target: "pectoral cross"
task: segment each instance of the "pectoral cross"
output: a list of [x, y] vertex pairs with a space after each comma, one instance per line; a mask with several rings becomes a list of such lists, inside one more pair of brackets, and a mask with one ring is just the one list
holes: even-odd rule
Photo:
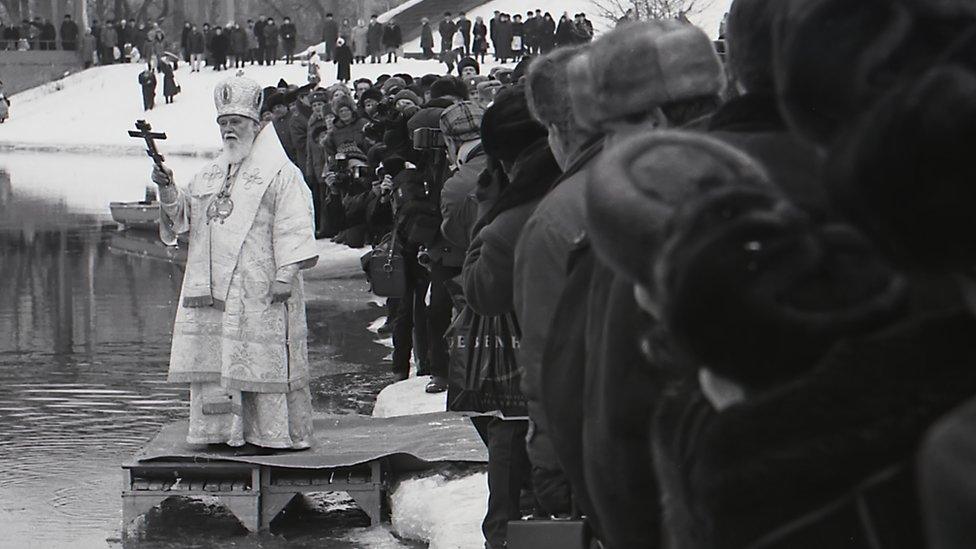
[[154, 140], [163, 140], [167, 139], [166, 133], [153, 132], [150, 124], [144, 120], [138, 120], [135, 125], [136, 130], [128, 130], [129, 137], [144, 139], [147, 147], [146, 151], [148, 156], [152, 159], [157, 166], [162, 167], [164, 158], [158, 151]]

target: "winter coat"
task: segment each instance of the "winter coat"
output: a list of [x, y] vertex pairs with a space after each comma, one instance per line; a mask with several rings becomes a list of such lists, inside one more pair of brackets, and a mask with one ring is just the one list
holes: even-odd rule
[[254, 25], [252, 29], [254, 36], [258, 43], [260, 47], [264, 47], [265, 38], [264, 37], [264, 29], [267, 25], [267, 21], [258, 20]]
[[433, 247], [429, 251], [433, 259], [439, 259], [442, 264], [451, 267], [461, 267], [471, 239], [471, 232], [477, 220], [478, 205], [474, 194], [480, 176], [487, 164], [487, 157], [479, 144], [467, 154], [465, 161], [455, 173], [445, 181], [441, 191], [440, 207], [442, 220], [441, 227], [442, 245]]
[[283, 43], [287, 46], [294, 47], [296, 39], [296, 28], [294, 23], [283, 23], [279, 29], [279, 34]]
[[290, 142], [295, 152], [295, 158], [294, 163], [303, 173], [307, 167], [308, 135], [308, 121], [312, 115], [312, 111], [311, 107], [306, 105], [299, 100], [295, 102], [288, 124], [290, 138]]
[[278, 33], [276, 25], [272, 24], [266, 24], [263, 30], [265, 47], [270, 48], [278, 48]]
[[304, 173], [306, 181], [313, 190], [320, 182], [320, 175], [325, 167], [326, 159], [324, 148], [319, 146], [313, 137], [317, 129], [326, 125], [324, 118], [319, 117], [313, 113], [307, 122], [306, 149], [306, 165]]
[[384, 25], [377, 23], [370, 23], [367, 30], [367, 37], [368, 47], [370, 54], [378, 54], [383, 48]]
[[446, 19], [439, 22], [438, 31], [441, 38], [441, 42], [442, 50], [450, 50], [454, 34], [457, 30], [457, 26], [451, 21]]
[[62, 43], [71, 45], [77, 43], [78, 35], [78, 25], [72, 21], [65, 20], [61, 25], [60, 30], [60, 34]]
[[345, 21], [339, 25], [339, 37], [343, 38], [347, 43], [350, 41], [353, 28], [348, 22]]
[[[513, 279], [516, 243], [523, 227], [552, 184], [562, 174], [544, 138], [522, 153], [515, 163], [513, 180], [499, 194], [476, 225], [474, 235], [466, 255], [462, 272], [462, 282], [466, 303], [477, 313], [488, 316], [493, 316], [514, 312]], [[485, 205], [483, 200], [478, 206]]]
[[154, 96], [157, 84], [157, 80], [154, 74], [149, 71], [145, 71], [139, 74], [138, 81], [142, 88], [143, 96]]
[[555, 45], [560, 47], [577, 43], [576, 39], [575, 28], [573, 22], [567, 19], [560, 19], [555, 32]]
[[255, 32], [255, 24], [250, 27], [246, 28], [242, 28], [245, 37], [246, 43], [246, 49], [251, 50], [258, 48], [258, 43], [257, 38]]
[[189, 38], [192, 32], [192, 28], [188, 22], [181, 31], [181, 35], [180, 48], [188, 52], [190, 48], [189, 43]]
[[976, 356], [971, 336], [976, 324], [969, 311], [949, 311], [908, 318], [878, 333], [838, 343], [808, 374], [715, 413], [694, 387], [678, 390], [665, 398], [657, 415], [653, 435], [656, 467], [662, 486], [668, 541], [675, 547], [728, 549], [744, 547], [765, 537], [764, 548], [782, 549], [794, 547], [913, 548], [925, 546], [921, 533], [915, 483], [915, 456], [924, 433], [938, 418], [976, 393], [976, 380], [971, 367]]
[[272, 123], [286, 154], [293, 163], [297, 164], [297, 156], [291, 135], [291, 130], [290, 121], [295, 109], [291, 108], [287, 113], [272, 119]]
[[179, 91], [175, 78], [173, 67], [167, 62], [164, 61], [160, 63], [160, 69], [164, 76], [163, 85], [163, 95], [168, 97], [177, 95]]
[[512, 23], [507, 21], [499, 21], [496, 25], [494, 42], [496, 53], [499, 57], [512, 57], [511, 47], [513, 35]]
[[323, 42], [334, 45], [337, 41], [339, 37], [339, 28], [338, 23], [333, 19], [326, 19], [323, 23], [322, 32]]
[[365, 57], [369, 55], [368, 38], [368, 28], [364, 25], [354, 27], [352, 33], [353, 53], [354, 57]]
[[566, 271], [571, 254], [585, 234], [584, 188], [588, 177], [587, 169], [602, 149], [602, 142], [593, 142], [575, 156], [577, 160], [567, 174], [541, 202], [523, 229], [516, 248], [514, 297], [516, 314], [520, 321], [522, 336], [519, 354], [520, 366], [523, 370], [522, 389], [528, 401], [529, 412], [535, 426], [535, 433], [528, 443], [530, 459], [535, 466], [558, 471], [560, 467], [548, 439], [545, 413], [540, 400], [540, 370], [543, 352], [553, 321], [553, 315], [566, 283]]
[[464, 18], [465, 19], [459, 19], [456, 24], [457, 31], [461, 33], [466, 41], [470, 40], [471, 31], [472, 27], [472, 21], [468, 19]]
[[233, 55], [242, 56], [246, 54], [248, 47], [247, 31], [240, 27], [233, 28], [229, 31], [230, 39], [230, 50]]
[[211, 50], [213, 58], [218, 61], [225, 60], [229, 49], [229, 39], [227, 34], [222, 32], [221, 34], [214, 33], [211, 42]]
[[435, 44], [432, 30], [429, 23], [423, 23], [421, 31], [421, 38], [420, 45], [422, 49], [433, 49]]
[[206, 49], [206, 40], [203, 32], [199, 30], [190, 34], [189, 41], [190, 54], [204, 54]]
[[402, 32], [399, 25], [394, 24], [392, 25], [388, 25], [384, 28], [383, 35], [383, 45], [390, 49], [398, 49], [402, 44]]
[[538, 45], [546, 50], [550, 49], [555, 45], [556, 39], [555, 35], [556, 29], [556, 22], [551, 18], [542, 17], [543, 18], [538, 27]]
[[488, 31], [487, 27], [482, 23], [475, 23], [473, 27], [473, 35], [474, 37], [472, 46], [472, 50], [476, 53], [485, 53], [488, 49], [487, 35]]
[[351, 66], [354, 61], [353, 53], [348, 44], [344, 44], [336, 47], [334, 61], [337, 65], [337, 80], [343, 81], [347, 81], [351, 79]]
[[342, 145], [348, 143], [352, 143], [365, 153], [366, 148], [364, 133], [364, 128], [368, 121], [363, 118], [357, 117], [345, 124], [337, 118], [326, 139], [325, 151], [330, 161], [332, 160]]
[[111, 26], [106, 26], [101, 33], [101, 41], [104, 47], [107, 48], [118, 47], [118, 36], [117, 32], [115, 28]]

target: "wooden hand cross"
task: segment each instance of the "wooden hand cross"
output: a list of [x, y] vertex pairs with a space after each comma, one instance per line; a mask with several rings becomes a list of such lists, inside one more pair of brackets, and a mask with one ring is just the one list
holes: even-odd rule
[[166, 133], [153, 132], [150, 124], [144, 120], [138, 120], [135, 125], [136, 130], [128, 130], [129, 137], [144, 139], [147, 147], [146, 151], [148, 156], [152, 159], [157, 166], [162, 167], [165, 158], [159, 153], [156, 147], [155, 140], [163, 140], [167, 139]]

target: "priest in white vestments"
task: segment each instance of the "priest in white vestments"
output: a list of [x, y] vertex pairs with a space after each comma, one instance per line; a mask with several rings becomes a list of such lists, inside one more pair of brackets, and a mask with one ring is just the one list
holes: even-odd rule
[[190, 414], [187, 443], [241, 446], [247, 443], [266, 448], [301, 449], [310, 447], [313, 433], [307, 352], [307, 331], [301, 270], [317, 263], [311, 195], [299, 169], [287, 158], [273, 126], [260, 124], [262, 89], [254, 80], [235, 75], [217, 85], [214, 96], [224, 151], [184, 185], [176, 183], [171, 169], [155, 167], [152, 178], [160, 188], [161, 217], [160, 236], [168, 244], [175, 244], [177, 235], [189, 232], [188, 259], [174, 328], [168, 380], [190, 384]]

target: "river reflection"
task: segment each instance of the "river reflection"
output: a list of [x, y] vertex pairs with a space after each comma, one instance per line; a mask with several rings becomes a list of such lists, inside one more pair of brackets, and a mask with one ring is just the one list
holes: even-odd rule
[[[135, 200], [142, 196], [146, 163], [121, 158], [109, 174], [84, 189], [65, 192], [43, 175], [71, 173], [77, 159], [63, 156], [5, 154], [0, 163], [0, 429], [0, 545], [7, 547], [119, 547], [121, 471], [118, 467], [167, 422], [186, 416], [187, 389], [165, 382], [172, 326], [183, 270], [179, 263], [118, 252], [111, 242], [129, 236], [118, 232], [108, 216], [108, 200]], [[320, 411], [369, 413], [377, 390], [392, 380], [382, 360], [387, 350], [375, 343], [364, 327], [378, 315], [365, 304], [350, 308], [348, 296], [362, 291], [361, 281], [334, 282], [330, 290], [344, 295], [341, 308], [325, 300], [309, 306], [310, 342], [315, 408]], [[245, 537], [232, 521], [222, 530], [197, 519], [201, 510], [185, 505], [159, 517], [159, 524], [178, 524], [180, 528], [148, 527], [149, 539], [125, 547], [233, 546], [238, 547], [328, 547], [401, 546], [380, 529], [364, 529], [364, 515], [345, 506], [328, 504], [314, 517], [283, 530], [284, 538]], [[88, 185], [75, 177], [65, 184]]]

